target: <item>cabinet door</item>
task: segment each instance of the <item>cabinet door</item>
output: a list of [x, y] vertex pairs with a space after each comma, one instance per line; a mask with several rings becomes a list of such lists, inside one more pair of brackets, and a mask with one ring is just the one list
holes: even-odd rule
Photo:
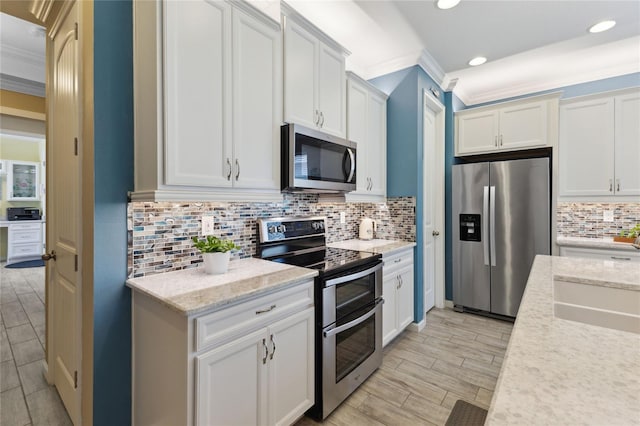
[[317, 93], [318, 95], [318, 109], [320, 112], [320, 128], [324, 131], [341, 137], [345, 137], [346, 118], [345, 120], [346, 97], [345, 60], [342, 54], [335, 51], [322, 43], [319, 43], [318, 60], [319, 64]]
[[316, 81], [317, 65], [316, 52], [318, 43], [317, 39], [292, 20], [286, 19], [285, 23], [284, 44], [284, 122], [295, 123], [314, 128], [318, 120], [316, 101]]
[[[196, 357], [196, 413], [197, 425], [201, 426], [218, 425], [236, 425], [240, 426], [266, 424], [267, 384], [267, 365], [268, 361], [266, 353], [267, 336], [266, 329], [261, 329], [200, 356]], [[242, 405], [237, 404], [241, 401]]]
[[499, 115], [497, 111], [484, 111], [476, 113], [457, 116], [458, 130], [458, 136], [456, 150], [456, 155], [472, 154], [496, 150], [498, 141], [497, 139], [498, 135]]
[[399, 286], [399, 274], [395, 273], [390, 273], [383, 276], [383, 291], [382, 295], [384, 300], [382, 317], [383, 321], [382, 331], [383, 341], [383, 346], [385, 346], [398, 334], [397, 319], [397, 289]]
[[234, 187], [279, 189], [280, 181], [279, 153], [282, 91], [280, 33], [277, 28], [263, 23], [239, 10], [233, 9], [233, 134], [234, 168], [232, 178]]
[[348, 119], [347, 132], [347, 138], [357, 144], [357, 166], [356, 170], [357, 186], [356, 192], [364, 194], [368, 192], [369, 185], [367, 161], [368, 152], [370, 150], [367, 136], [368, 120], [367, 108], [368, 96], [368, 92], [366, 88], [351, 79], [348, 83], [348, 93], [347, 98], [348, 108], [347, 115]]
[[560, 175], [560, 196], [586, 196], [613, 195], [614, 159], [614, 102], [612, 98], [593, 100], [563, 104], [560, 109], [559, 169]]
[[269, 340], [268, 344], [270, 351], [268, 363], [269, 367], [268, 411], [269, 425], [290, 425], [314, 404], [314, 358], [314, 308], [310, 308], [276, 323], [269, 327]]
[[231, 144], [231, 8], [227, 2], [211, 2], [199, 0], [186, 2], [165, 1], [165, 52], [164, 56], [165, 88], [165, 183], [171, 185], [228, 187], [232, 184], [229, 167], [232, 159]]
[[368, 127], [367, 150], [367, 163], [370, 180], [370, 188], [369, 193], [372, 195], [378, 195], [382, 196], [386, 195], [386, 99], [370, 93], [368, 107]]
[[35, 162], [31, 162], [9, 161], [7, 175], [7, 191], [8, 193], [7, 200], [12, 201], [34, 201], [39, 200], [39, 163]]
[[414, 315], [414, 293], [413, 270], [413, 264], [412, 266], [403, 269], [399, 272], [400, 278], [400, 286], [397, 293], [397, 306], [398, 328], [399, 332], [403, 330], [413, 321]]
[[615, 193], [618, 195], [640, 195], [640, 93], [631, 93], [633, 94], [615, 97]]
[[547, 101], [534, 102], [500, 109], [500, 115], [499, 122], [500, 132], [498, 140], [500, 149], [510, 150], [515, 149], [539, 147], [547, 145]]

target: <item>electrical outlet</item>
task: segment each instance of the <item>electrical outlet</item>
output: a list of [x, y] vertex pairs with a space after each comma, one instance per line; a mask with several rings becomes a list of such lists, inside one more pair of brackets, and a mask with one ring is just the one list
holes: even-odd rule
[[340, 212], [340, 222], [341, 224], [345, 224], [346, 222], [346, 213], [344, 212]]
[[214, 231], [214, 217], [212, 216], [203, 216], [202, 219], [202, 224], [201, 231], [203, 236], [213, 235]]
[[611, 210], [604, 210], [603, 213], [603, 221], [606, 222], [613, 222], [614, 220], [614, 212]]

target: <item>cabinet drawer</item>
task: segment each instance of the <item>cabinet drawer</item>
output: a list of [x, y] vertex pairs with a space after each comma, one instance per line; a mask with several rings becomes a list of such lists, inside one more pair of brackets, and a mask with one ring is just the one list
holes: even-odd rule
[[14, 258], [26, 256], [38, 256], [42, 254], [43, 250], [41, 241], [35, 243], [10, 245], [8, 249], [9, 252], [8, 255], [10, 258]]
[[35, 230], [13, 230], [13, 228], [9, 234], [9, 243], [12, 244], [39, 242], [41, 241], [40, 229]]
[[195, 350], [199, 351], [205, 348], [222, 344], [255, 330], [294, 312], [303, 310], [313, 305], [314, 293], [314, 281], [312, 280], [299, 285], [244, 302], [234, 306], [210, 313], [195, 319]]
[[10, 223], [9, 228], [12, 232], [17, 231], [35, 231], [39, 232], [41, 229], [42, 223], [37, 222], [39, 223]]
[[640, 263], [640, 253], [620, 250], [593, 249], [588, 248], [560, 247], [560, 256], [571, 257], [590, 258], [622, 262], [629, 262]]
[[389, 256], [383, 256], [383, 273], [385, 274], [407, 266], [413, 264], [413, 247], [398, 253], [393, 254]]

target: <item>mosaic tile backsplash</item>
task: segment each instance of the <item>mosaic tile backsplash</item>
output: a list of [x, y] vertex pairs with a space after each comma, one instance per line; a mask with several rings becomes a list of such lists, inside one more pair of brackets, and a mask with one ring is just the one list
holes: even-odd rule
[[[253, 257], [257, 250], [257, 218], [292, 216], [327, 216], [327, 241], [332, 242], [357, 238], [360, 219], [365, 216], [373, 219], [378, 223], [375, 238], [415, 241], [415, 197], [388, 198], [386, 203], [333, 203], [318, 202], [318, 195], [285, 194], [282, 202], [245, 203], [241, 202], [190, 202], [186, 203], [164, 202], [133, 202], [128, 205], [129, 250], [128, 272], [129, 278], [194, 267], [202, 261], [201, 254], [192, 246], [191, 237], [200, 235], [202, 216], [209, 215], [214, 217], [216, 236], [231, 239], [242, 249], [233, 254], [234, 258]], [[346, 212], [346, 224], [340, 224], [340, 212]]]
[[[562, 236], [567, 236], [591, 238], [615, 237], [622, 230], [627, 230], [640, 222], [640, 203], [579, 203], [559, 202], [557, 210], [557, 226], [558, 234]], [[613, 211], [614, 218], [613, 222], [603, 222], [603, 212], [606, 210]]]

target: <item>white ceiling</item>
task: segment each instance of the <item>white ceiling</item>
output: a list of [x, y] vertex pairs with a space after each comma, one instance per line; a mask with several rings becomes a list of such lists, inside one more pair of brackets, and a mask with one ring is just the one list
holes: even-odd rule
[[[352, 0], [287, 0], [289, 4], [353, 53], [347, 59], [347, 68], [368, 79], [419, 63], [423, 65], [434, 79], [446, 87], [451, 79], [458, 79], [454, 92], [468, 105], [566, 85], [640, 71], [640, 2], [636, 0], [567, 0], [561, 1], [539, 0], [462, 0], [457, 7], [447, 10], [437, 9], [434, 0], [415, 1]], [[618, 23], [611, 31], [589, 35], [587, 28], [603, 19], [614, 19]], [[472, 68], [466, 64], [470, 59], [479, 55], [488, 57], [486, 65]]]
[[0, 12], [0, 82], [5, 89], [23, 92], [40, 96], [44, 96], [45, 69], [45, 32], [44, 28], [34, 24]]
[[[287, 0], [288, 3], [352, 53], [347, 59], [347, 68], [368, 79], [417, 64], [421, 65], [444, 88], [457, 79], [454, 92], [468, 105], [640, 71], [640, 0], [464, 0], [454, 9], [440, 10], [435, 5], [435, 0], [394, 1], [386, 0]], [[2, 13], [0, 17], [0, 73], [41, 83], [45, 81], [44, 67], [45, 47], [44, 28]], [[598, 34], [587, 34], [588, 26], [605, 19], [615, 19], [618, 23], [611, 31]], [[478, 67], [467, 67], [467, 61], [477, 55], [487, 56], [489, 62]], [[274, 9], [273, 4], [258, 0], [252, 0]], [[269, 14], [278, 16], [278, 10], [271, 10]]]

